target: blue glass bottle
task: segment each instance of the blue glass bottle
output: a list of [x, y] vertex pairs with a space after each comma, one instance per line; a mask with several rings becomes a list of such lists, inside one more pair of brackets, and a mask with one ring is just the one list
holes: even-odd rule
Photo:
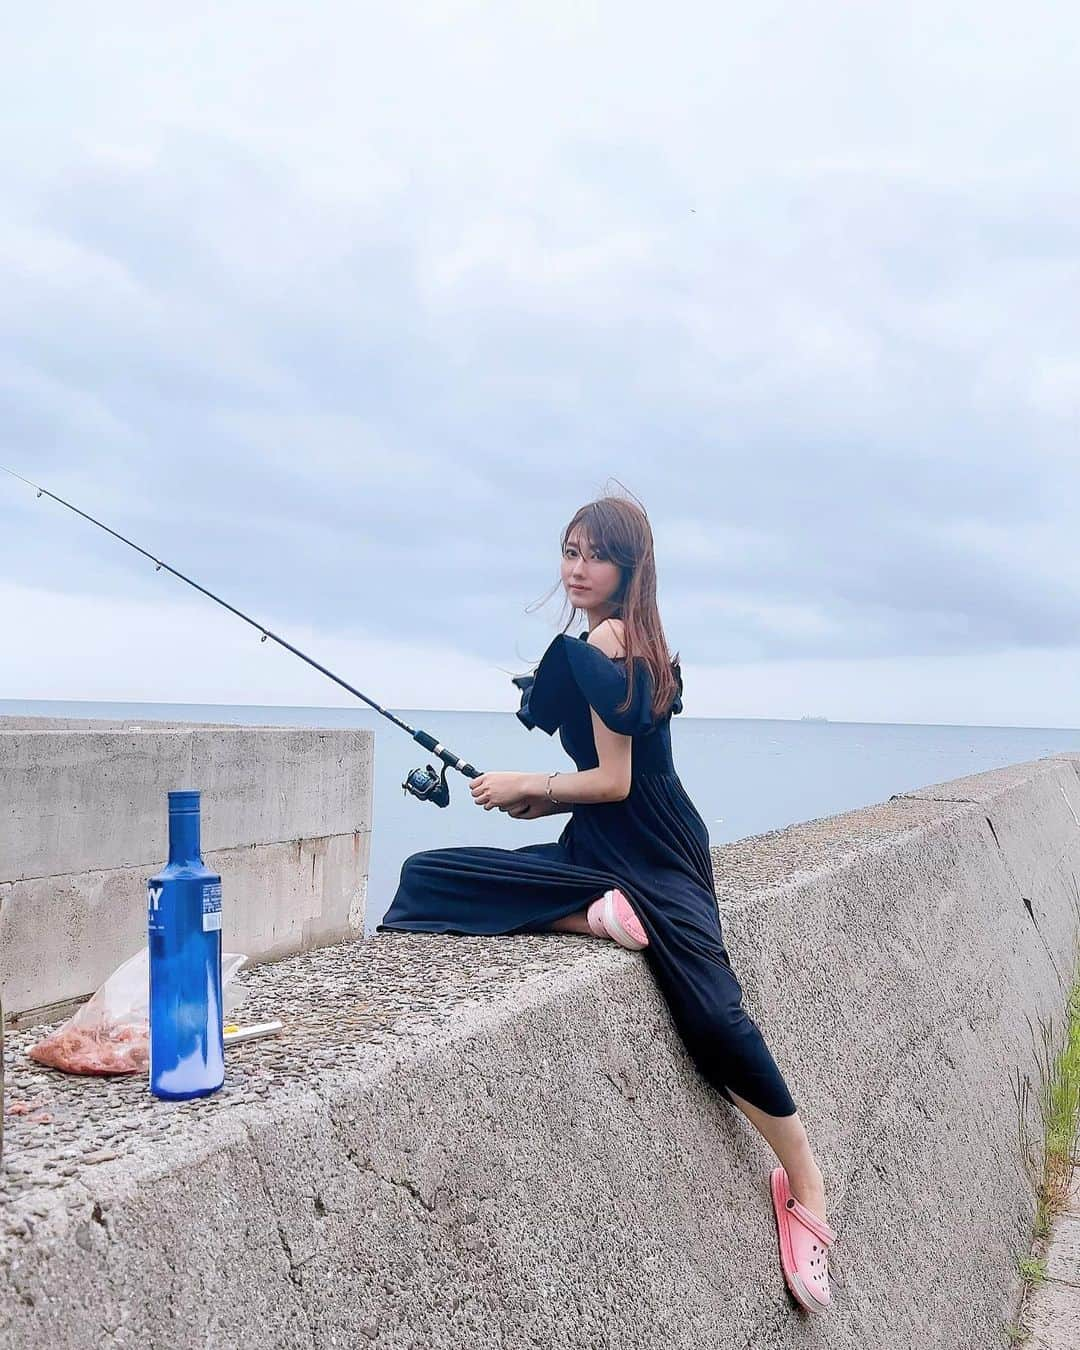
[[169, 856], [167, 865], [147, 882], [149, 979], [149, 1076], [151, 1093], [161, 1098], [184, 1099], [207, 1095], [220, 1088], [224, 1079], [224, 1060], [221, 955], [221, 879], [204, 865], [200, 850], [200, 792], [169, 791]]

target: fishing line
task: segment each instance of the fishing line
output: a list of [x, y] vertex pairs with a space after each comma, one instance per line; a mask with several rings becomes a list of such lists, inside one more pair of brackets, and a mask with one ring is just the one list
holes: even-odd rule
[[154, 563], [156, 572], [164, 569], [225, 608], [261, 633], [260, 642], [271, 639], [306, 662], [353, 695], [365, 702], [409, 735], [425, 749], [437, 756], [442, 763], [441, 774], [428, 763], [424, 768], [411, 770], [402, 783], [403, 789], [420, 800], [431, 801], [443, 808], [449, 804], [449, 787], [446, 781], [446, 767], [455, 768], [469, 779], [479, 776], [482, 771], [454, 754], [426, 731], [414, 728], [299, 649], [209, 590], [99, 520], [57, 495], [0, 464], [0, 469], [35, 490], [38, 497], [47, 496], [129, 546]]

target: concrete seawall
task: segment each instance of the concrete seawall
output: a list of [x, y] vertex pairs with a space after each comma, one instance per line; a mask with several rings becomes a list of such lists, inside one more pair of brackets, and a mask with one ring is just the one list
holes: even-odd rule
[[225, 1088], [216, 1097], [177, 1105], [155, 1102], [142, 1082], [74, 1080], [34, 1068], [22, 1055], [29, 1033], [8, 1036], [9, 1094], [45, 1105], [51, 1121], [11, 1118], [0, 1187], [0, 1346], [388, 1347], [737, 1347], [741, 1350], [814, 1344], [863, 1350], [995, 1350], [1018, 1285], [1014, 1259], [1027, 1248], [1034, 1203], [1019, 1170], [1012, 1077], [1035, 1072], [1028, 1018], [1059, 1016], [1077, 947], [1080, 856], [1080, 756], [1063, 755], [926, 788], [877, 805], [712, 850], [725, 937], [747, 999], [789, 1080], [825, 1172], [839, 1279], [830, 1316], [815, 1323], [794, 1307], [780, 1277], [767, 1177], [774, 1156], [748, 1123], [696, 1074], [640, 955], [586, 937], [552, 934], [488, 938], [386, 932], [251, 970], [246, 1016], [280, 1015], [287, 1025], [281, 1039], [230, 1048]]
[[272, 959], [362, 933], [370, 841], [372, 738], [371, 731], [153, 723], [90, 723], [73, 726], [65, 719], [0, 719], [0, 979], [6, 1012], [30, 1021], [56, 1005], [90, 994], [118, 964], [145, 943], [145, 881], [167, 858], [167, 790], [194, 786], [202, 791], [204, 858], [222, 877], [230, 899], [223, 934], [226, 950], [246, 952], [252, 961]]

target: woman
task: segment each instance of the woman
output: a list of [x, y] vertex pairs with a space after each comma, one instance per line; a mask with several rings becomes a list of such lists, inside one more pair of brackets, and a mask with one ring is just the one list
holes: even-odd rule
[[745, 1114], [781, 1161], [770, 1176], [783, 1275], [795, 1299], [810, 1312], [824, 1312], [830, 1303], [826, 1254], [836, 1235], [827, 1223], [823, 1181], [793, 1099], [757, 1025], [742, 1006], [742, 992], [722, 938], [705, 823], [687, 795], [673, 766], [669, 718], [682, 710], [679, 656], [669, 661], [657, 606], [652, 533], [645, 514], [635, 503], [606, 496], [579, 509], [563, 534], [561, 579], [572, 605], [587, 617], [588, 633], [556, 635], [533, 673], [513, 678], [522, 693], [519, 720], [558, 737], [579, 770], [573, 773], [487, 772], [470, 781], [475, 803], [525, 820], [566, 811], [571, 816], [557, 841], [511, 849], [466, 846], [426, 850], [406, 858], [394, 899], [376, 931], [392, 929], [485, 934], [552, 930], [607, 937], [644, 954], [688, 1052], [705, 1079]]

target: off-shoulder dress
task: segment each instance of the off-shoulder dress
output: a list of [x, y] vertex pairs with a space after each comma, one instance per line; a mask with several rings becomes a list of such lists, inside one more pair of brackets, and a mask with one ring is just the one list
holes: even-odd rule
[[682, 710], [682, 676], [678, 661], [672, 664], [678, 691], [669, 711], [655, 718], [651, 710], [652, 675], [645, 663], [635, 661], [634, 694], [627, 711], [617, 711], [627, 692], [627, 660], [608, 656], [581, 635], [556, 634], [532, 674], [513, 677], [522, 694], [517, 717], [528, 728], [555, 734], [579, 771], [598, 767], [590, 708], [614, 731], [632, 737], [631, 786], [628, 797], [614, 802], [576, 803], [558, 839], [510, 849], [491, 846], [442, 847], [415, 853], [404, 860], [396, 893], [377, 931], [399, 930], [470, 934], [504, 934], [541, 931], [560, 918], [578, 911], [613, 885], [624, 891], [650, 938], [641, 953], [655, 978], [693, 1062], [711, 1085], [730, 1101], [729, 1089], [770, 1115], [791, 1115], [797, 1107], [756, 1022], [742, 1005], [743, 993], [723, 941], [711, 864], [707, 826], [679, 780], [672, 757], [670, 719]]

